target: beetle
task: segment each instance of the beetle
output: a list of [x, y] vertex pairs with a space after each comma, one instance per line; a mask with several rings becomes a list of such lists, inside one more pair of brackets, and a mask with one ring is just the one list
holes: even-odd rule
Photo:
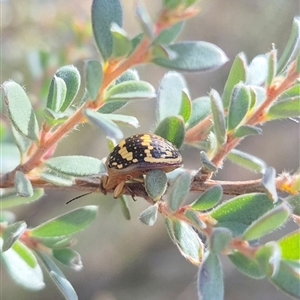
[[101, 184], [101, 189], [104, 194], [108, 191], [113, 191], [114, 198], [119, 198], [126, 190], [130, 190], [126, 186], [126, 182], [131, 181], [143, 182], [142, 176], [151, 170], [160, 169], [167, 173], [182, 166], [182, 157], [178, 149], [170, 142], [157, 135], [148, 133], [146, 134], [137, 134], [129, 137], [121, 141], [113, 150], [106, 159], [107, 176], [102, 177]]

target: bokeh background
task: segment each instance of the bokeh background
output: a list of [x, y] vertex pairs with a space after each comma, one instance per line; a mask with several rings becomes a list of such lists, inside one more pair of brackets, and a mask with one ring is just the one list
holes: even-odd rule
[[[82, 233], [77, 235], [78, 241], [74, 248], [82, 255], [84, 268], [78, 273], [62, 266], [62, 270], [75, 288], [81, 300], [196, 300], [196, 277], [197, 269], [182, 257], [167, 235], [162, 218], [152, 227], [147, 227], [138, 221], [139, 213], [148, 206], [143, 200], [129, 202], [133, 219], [129, 221], [124, 220], [119, 204], [109, 196], [91, 195], [74, 202], [66, 207], [65, 202], [79, 193], [49, 190], [38, 203], [20, 207], [13, 210], [19, 220], [25, 220], [28, 225], [33, 227], [48, 219], [77, 207], [90, 204], [99, 205], [99, 216], [92, 226]], [[36, 109], [43, 102], [51, 77], [61, 65], [75, 64], [83, 74], [83, 60], [98, 57], [91, 33], [90, 18], [91, 1], [37, 0], [4, 0], [0, 2], [1, 12], [1, 82], [12, 79], [25, 86]], [[244, 51], [250, 62], [256, 55], [270, 51], [274, 42], [280, 55], [289, 36], [293, 17], [299, 14], [299, 2], [295, 0], [201, 0], [201, 13], [187, 23], [178, 40], [204, 40], [215, 44], [222, 48], [230, 59], [226, 65], [214, 72], [197, 74], [184, 74], [187, 81], [192, 99], [207, 94], [212, 87], [221, 93], [234, 57]], [[299, 124], [293, 121], [271, 122], [266, 125], [262, 136], [248, 137], [238, 148], [260, 157], [280, 173], [284, 170], [295, 172], [299, 164]], [[257, 281], [240, 274], [225, 256], [223, 260], [225, 284], [225, 300], [240, 300], [264, 299], [281, 300], [289, 298], [265, 280]], [[62, 141], [56, 155], [77, 154], [89, 155], [101, 158], [108, 154], [104, 134], [97, 129], [89, 125], [79, 128]], [[28, 299], [64, 299], [46, 274], [46, 288], [38, 292], [31, 292], [15, 285], [1, 264], [0, 291], [1, 300]], [[136, 130], [124, 128], [125, 136], [153, 130], [155, 126], [155, 100], [131, 103], [121, 113], [137, 116], [142, 126]], [[258, 176], [226, 162], [222, 171], [218, 173], [217, 178], [225, 180], [242, 180], [258, 178]], [[139, 32], [140, 28], [134, 17], [135, 0], [123, 0], [125, 28], [132, 37]], [[141, 78], [150, 82], [157, 88], [159, 82], [166, 71], [155, 66], [143, 66], [138, 68]], [[183, 151], [185, 166], [192, 169], [198, 162], [198, 150], [185, 147]], [[142, 1], [154, 19], [161, 5], [161, 0]], [[43, 51], [45, 59], [49, 63], [44, 72], [37, 60], [39, 51]], [[295, 227], [291, 222], [288, 226], [269, 236], [270, 241]], [[1, 113], [1, 122], [5, 123], [5, 115]]]

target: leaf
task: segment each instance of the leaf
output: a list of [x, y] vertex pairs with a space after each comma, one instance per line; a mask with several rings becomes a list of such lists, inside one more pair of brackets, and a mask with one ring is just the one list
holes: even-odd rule
[[151, 170], [146, 174], [145, 179], [145, 188], [148, 195], [151, 198], [155, 201], [159, 200], [165, 192], [167, 188], [167, 177], [164, 171], [160, 170]]
[[123, 14], [121, 5], [119, 0], [93, 0], [92, 7], [92, 22], [93, 34], [98, 48], [105, 62], [108, 60], [112, 53], [113, 47], [113, 40], [111, 31], [111, 27], [112, 23], [116, 23], [120, 27], [122, 27], [123, 19]]
[[226, 249], [226, 248], [229, 244], [232, 238], [232, 236], [231, 231], [226, 228], [220, 228], [222, 227], [218, 228], [214, 228], [211, 235], [210, 234], [209, 243], [209, 248], [210, 252], [215, 254], [219, 254]]
[[283, 262], [280, 262], [277, 273], [271, 278], [270, 279], [272, 283], [276, 285], [276, 287], [283, 291], [287, 294], [299, 300], [300, 296], [300, 289], [299, 280], [300, 276], [299, 272], [300, 271], [295, 269]]
[[167, 117], [159, 123], [154, 132], [156, 134], [164, 138], [169, 141], [173, 144], [179, 149], [182, 145], [184, 141], [185, 133], [184, 121], [183, 120], [181, 116], [169, 116], [171, 117]]
[[198, 295], [198, 299], [205, 300], [224, 300], [224, 289], [223, 276], [221, 264], [218, 256], [212, 253], [208, 253], [200, 267], [198, 273], [197, 283]]
[[181, 115], [182, 116], [185, 123], [188, 121], [191, 115], [192, 109], [192, 105], [191, 100], [186, 90], [183, 90], [182, 93], [182, 99], [180, 111], [179, 110], [179, 115]]
[[[8, 194], [1, 195], [0, 204], [1, 210], [3, 210], [9, 208], [36, 201], [37, 200], [41, 198], [44, 194], [44, 190], [42, 189], [36, 189], [33, 191], [33, 195], [30, 197], [23, 197], [17, 196], [15, 192], [11, 193], [6, 193]], [[3, 213], [2, 211], [0, 212]]]
[[227, 158], [228, 159], [232, 162], [243, 167], [248, 169], [251, 171], [255, 172], [264, 173], [267, 167], [265, 162], [258, 158], [254, 156], [236, 149], [234, 149], [228, 153]]
[[175, 40], [182, 30], [184, 25], [184, 22], [179, 22], [168, 28], [164, 30], [155, 38], [154, 43], [157, 44], [164, 45], [168, 45]]
[[67, 87], [65, 81], [61, 78], [54, 75], [52, 80], [51, 83], [48, 95], [47, 101], [46, 108], [50, 109], [55, 112], [58, 112], [63, 104], [65, 100], [67, 92]]
[[300, 194], [297, 195], [289, 196], [284, 199], [292, 208], [293, 210], [293, 214], [298, 215], [296, 216], [300, 216]]
[[170, 194], [169, 201], [169, 206], [172, 211], [176, 211], [180, 208], [183, 203], [189, 192], [191, 181], [191, 176], [189, 173], [185, 172], [181, 174], [177, 177], [177, 178], [173, 185], [173, 187]]
[[217, 185], [212, 187], [207, 190], [196, 200], [191, 204], [191, 208], [194, 210], [198, 211], [202, 211], [210, 209], [217, 205], [221, 200], [223, 194], [223, 190], [221, 185]]
[[262, 129], [258, 127], [249, 125], [242, 125], [237, 128], [234, 133], [234, 137], [239, 138], [243, 138], [250, 135], [262, 134]]
[[100, 160], [92, 157], [82, 156], [61, 156], [59, 157], [51, 158], [45, 161], [45, 165], [51, 169], [60, 173], [73, 176], [84, 177], [84, 176], [105, 175], [106, 173], [106, 169], [104, 163]]
[[102, 114], [89, 109], [87, 109], [83, 111], [83, 113], [88, 120], [99, 128], [104, 131], [105, 135], [111, 138], [118, 139], [122, 139], [123, 137], [123, 133], [119, 128], [114, 122], [110, 120], [110, 117], [105, 114]]
[[242, 82], [246, 82], [247, 78], [247, 62], [244, 53], [239, 53], [236, 57], [233, 63], [224, 88], [222, 96], [223, 104], [224, 108], [227, 109], [229, 105], [233, 89], [238, 83]]
[[214, 210], [209, 214], [212, 218], [218, 221], [216, 227], [223, 227], [227, 228], [231, 230], [234, 236], [242, 234], [245, 230], [248, 227], [257, 219], [268, 211], [272, 209], [273, 205], [267, 195], [260, 193], [254, 193], [250, 194], [247, 194], [236, 197], [220, 205]]
[[78, 297], [74, 289], [70, 283], [65, 277], [61, 271], [55, 264], [47, 255], [40, 251], [36, 251], [36, 253], [45, 267], [54, 282], [58, 287], [66, 299], [71, 300], [78, 300]]
[[195, 231], [189, 225], [184, 222], [176, 220], [171, 220], [171, 229], [173, 233], [174, 241], [178, 248], [181, 254], [193, 264], [199, 265], [202, 259], [203, 253], [203, 246], [201, 241]]
[[228, 257], [240, 272], [252, 278], [257, 279], [261, 279], [265, 277], [265, 274], [264, 274], [256, 261], [245, 256], [241, 253], [236, 251], [232, 254], [228, 256]]
[[103, 77], [103, 72], [101, 63], [98, 61], [93, 60], [89, 60], [85, 62], [85, 68], [86, 86], [89, 96], [92, 100], [96, 99], [102, 83]]
[[150, 206], [140, 214], [139, 219], [141, 222], [149, 226], [153, 226], [155, 224], [157, 217], [158, 211], [158, 207], [157, 205], [154, 205]]
[[212, 163], [205, 151], [200, 151], [200, 157], [201, 167], [202, 171], [207, 172], [216, 172], [218, 168], [217, 167], [214, 163]]
[[[12, 126], [11, 128], [14, 139], [15, 142], [21, 154], [25, 154], [28, 150], [32, 142], [30, 139], [25, 136], [21, 134]], [[1, 144], [1, 148], [3, 146], [2, 142]], [[1, 167], [1, 172], [3, 172], [2, 168]], [[2, 152], [1, 154], [3, 155]]]
[[225, 118], [223, 105], [220, 96], [217, 91], [213, 90], [212, 89], [210, 93], [211, 107], [213, 116], [214, 126], [214, 130], [219, 145], [223, 145], [226, 141], [226, 133]]
[[24, 197], [29, 197], [33, 196], [33, 189], [32, 185], [30, 181], [25, 175], [25, 174], [20, 171], [16, 171], [14, 179], [14, 185], [17, 192], [19, 196]]
[[191, 115], [187, 123], [187, 128], [192, 128], [209, 115], [211, 114], [211, 102], [209, 97], [205, 96], [206, 97], [201, 97], [193, 100], [192, 103], [192, 110]]
[[132, 45], [127, 33], [120, 27], [115, 23], [112, 23], [111, 30], [112, 37], [113, 41], [113, 45], [111, 57], [115, 58], [119, 58], [126, 57], [129, 53], [131, 50]]
[[252, 223], [246, 230], [242, 235], [242, 239], [247, 240], [253, 240], [258, 239], [273, 231], [277, 229], [286, 223], [287, 219], [291, 216], [291, 210], [287, 204], [283, 203], [283, 204], [277, 206], [272, 209]]
[[277, 72], [277, 51], [276, 49], [272, 49], [269, 54], [268, 57], [268, 72], [267, 81], [267, 85], [269, 88], [272, 84]]
[[139, 122], [135, 117], [126, 115], [112, 114], [105, 114], [105, 118], [106, 118], [114, 122], [114, 123], [118, 123], [131, 126], [132, 127], [136, 128], [140, 127]]
[[246, 115], [249, 109], [250, 103], [250, 92], [249, 87], [242, 83], [236, 85], [233, 90], [231, 100], [229, 106], [228, 116], [227, 121], [227, 129], [230, 131], [234, 129], [242, 122]]
[[20, 221], [9, 225], [4, 229], [2, 238], [3, 238], [2, 252], [4, 252], [11, 248], [13, 245], [20, 237], [25, 231], [27, 227], [27, 225], [24, 221]]
[[296, 229], [296, 231], [290, 233], [283, 237], [278, 241], [281, 251], [281, 253], [282, 259], [290, 261], [299, 261], [300, 259], [300, 242], [299, 244], [300, 238], [300, 231]]
[[[55, 75], [60, 78], [64, 80], [67, 88], [65, 100], [59, 109], [60, 112], [63, 112], [69, 107], [76, 96], [80, 87], [81, 79], [80, 74], [78, 70], [75, 66], [71, 65], [67, 65], [69, 66], [64, 66], [59, 69], [56, 73]], [[50, 86], [50, 90], [51, 92], [51, 88]]]
[[218, 68], [228, 61], [228, 59], [224, 52], [218, 47], [210, 43], [201, 41], [194, 42], [186, 42], [176, 43], [169, 46], [169, 49], [177, 54], [177, 58], [170, 60], [163, 58], [154, 58], [153, 63], [166, 68], [180, 71], [184, 71], [195, 72], [213, 70]]
[[108, 90], [105, 96], [105, 102], [116, 101], [123, 101], [138, 100], [148, 98], [148, 99], [152, 98], [156, 96], [155, 91], [152, 85], [151, 86], [148, 82], [142, 81], [128, 80], [130, 81], [125, 81], [119, 84], [114, 86]]
[[263, 175], [262, 181], [261, 184], [263, 186], [271, 200], [275, 203], [278, 201], [278, 197], [276, 185], [276, 170], [272, 167], [268, 167]]
[[278, 61], [277, 74], [281, 74], [286, 68], [290, 63], [295, 56], [299, 51], [300, 35], [300, 21], [299, 17], [295, 17], [293, 21], [291, 33], [288, 41], [282, 55]]
[[5, 102], [10, 120], [17, 131], [30, 139], [37, 142], [38, 138], [39, 130], [37, 120], [33, 109], [29, 99], [26, 94], [24, 90], [20, 85], [13, 81], [7, 81], [3, 83], [3, 87], [5, 96]]
[[290, 118], [296, 117], [297, 119], [300, 115], [300, 97], [298, 96], [299, 97], [286, 98], [288, 99], [278, 101], [273, 104], [270, 108], [266, 115], [266, 119], [268, 120], [272, 120]]
[[198, 228], [205, 229], [207, 226], [204, 222], [203, 223], [199, 217], [199, 214], [197, 212], [190, 210], [186, 210], [184, 214], [185, 217], [192, 223], [195, 228]]
[[266, 80], [268, 75], [268, 61], [266, 55], [258, 55], [253, 59], [248, 68], [248, 73], [247, 84], [250, 84], [255, 86], [259, 86], [265, 83]]
[[276, 242], [269, 242], [264, 245], [255, 253], [255, 257], [259, 265], [264, 273], [267, 277], [273, 277], [278, 271], [280, 265], [280, 261], [281, 257], [280, 248]]
[[64, 176], [65, 175], [55, 173], [55, 174], [47, 172], [45, 172], [40, 174], [40, 179], [44, 180], [54, 185], [59, 186], [72, 186], [74, 183], [74, 181], [72, 177]]
[[97, 206], [84, 206], [86, 207], [79, 208], [52, 219], [34, 228], [29, 231], [30, 236], [38, 238], [50, 237], [54, 237], [69, 236], [81, 231], [89, 226], [93, 222], [96, 217], [97, 213]]
[[161, 121], [167, 117], [174, 116], [178, 115], [181, 109], [183, 100], [182, 96], [182, 92], [186, 87], [186, 83], [182, 75], [176, 72], [171, 71], [165, 74], [159, 85], [157, 99], [157, 117], [158, 121]]
[[146, 34], [146, 36], [153, 40], [154, 36], [154, 26], [147, 11], [144, 6], [140, 3], [138, 3], [136, 9], [136, 15], [140, 23], [144, 33]]
[[[15, 282], [20, 285], [27, 289], [35, 291], [43, 289], [45, 285], [43, 278], [43, 274], [41, 269], [32, 251], [19, 241], [17, 241], [10, 249], [3, 253], [0, 253], [8, 273]], [[0, 237], [0, 244], [2, 244], [2, 241]]]
[[65, 122], [69, 117], [70, 116], [69, 112], [58, 112], [52, 111], [52, 110], [48, 108], [44, 108], [43, 113], [46, 120], [49, 125], [52, 126]]
[[79, 253], [72, 249], [66, 248], [64, 249], [55, 249], [52, 251], [53, 257], [63, 264], [77, 271], [81, 270], [83, 266], [82, 265], [81, 257], [80, 257]]
[[130, 220], [131, 219], [131, 215], [128, 205], [127, 201], [127, 197], [125, 195], [121, 195], [123, 196], [119, 197], [118, 202], [119, 202], [121, 206], [122, 212], [126, 220]]

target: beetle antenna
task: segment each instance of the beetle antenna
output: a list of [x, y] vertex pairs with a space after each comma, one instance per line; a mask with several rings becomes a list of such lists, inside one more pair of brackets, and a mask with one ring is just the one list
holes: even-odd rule
[[74, 201], [80, 198], [92, 193], [93, 192], [88, 192], [84, 194], [83, 194], [71, 199], [72, 200], [67, 201], [66, 204], [70, 204], [69, 203]]

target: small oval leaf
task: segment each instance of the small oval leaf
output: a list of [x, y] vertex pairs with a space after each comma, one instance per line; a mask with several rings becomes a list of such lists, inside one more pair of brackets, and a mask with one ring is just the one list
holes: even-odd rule
[[12, 246], [20, 237], [25, 231], [27, 227], [27, 225], [24, 221], [20, 221], [9, 225], [5, 228], [2, 238], [3, 238], [2, 252], [4, 252], [11, 248]]
[[155, 224], [157, 217], [158, 212], [158, 208], [157, 205], [153, 205], [149, 207], [140, 214], [139, 219], [141, 222], [149, 226], [153, 226]]
[[93, 60], [89, 60], [85, 62], [85, 68], [86, 84], [86, 88], [91, 99], [95, 100], [97, 96], [102, 83], [103, 77], [103, 72], [101, 63], [98, 61]]
[[30, 181], [25, 175], [24, 173], [20, 171], [16, 171], [14, 179], [14, 185], [17, 192], [19, 196], [24, 197], [32, 197], [33, 195], [33, 189], [32, 185]]
[[167, 177], [165, 173], [161, 170], [151, 170], [146, 174], [145, 179], [145, 188], [148, 195], [151, 198], [155, 201], [159, 200], [165, 192], [167, 188]]

